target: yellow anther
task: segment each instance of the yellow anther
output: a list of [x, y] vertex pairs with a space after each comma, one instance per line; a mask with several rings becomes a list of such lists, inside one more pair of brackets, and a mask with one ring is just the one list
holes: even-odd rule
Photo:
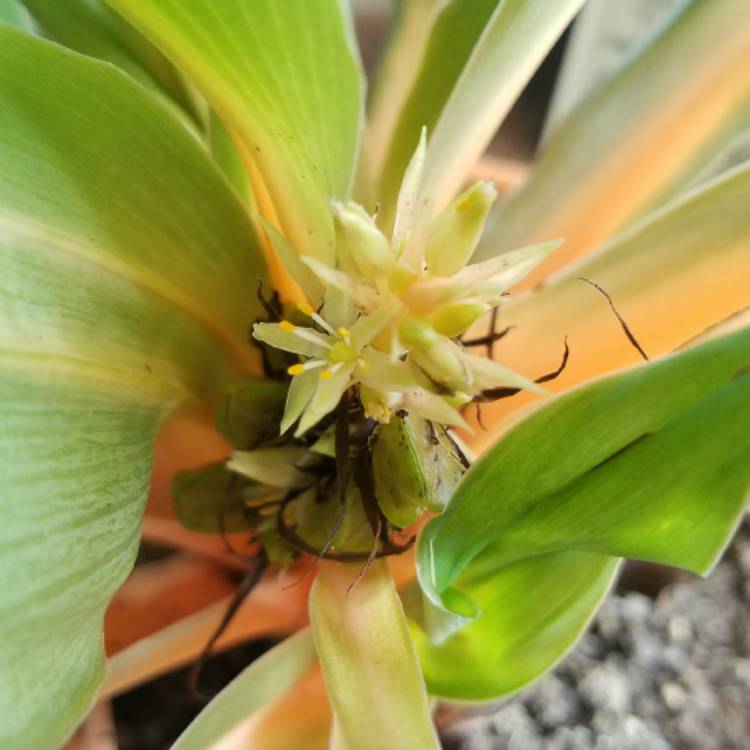
[[347, 338], [351, 335], [349, 331], [346, 327], [342, 326], [337, 329], [338, 334], [343, 338]]
[[287, 368], [287, 373], [292, 376], [296, 376], [301, 374], [305, 372], [305, 368], [303, 364], [299, 363], [292, 365]]
[[320, 377], [321, 379], [326, 380], [333, 378], [334, 372], [332, 369], [328, 368], [321, 372]]
[[308, 316], [312, 316], [316, 311], [307, 303], [302, 302], [298, 304], [298, 309], [304, 314]]
[[280, 329], [288, 333], [294, 333], [296, 329], [296, 326], [290, 322], [283, 319], [279, 324]]

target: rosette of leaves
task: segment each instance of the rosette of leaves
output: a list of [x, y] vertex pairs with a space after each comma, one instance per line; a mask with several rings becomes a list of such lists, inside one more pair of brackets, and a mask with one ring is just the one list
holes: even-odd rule
[[[566, 240], [502, 306], [502, 322], [515, 330], [494, 348], [504, 363], [531, 377], [547, 371], [567, 334], [574, 357], [533, 410], [508, 420], [530, 397], [524, 394], [483, 406], [484, 430], [467, 439], [479, 458], [448, 496], [436, 493], [432, 462], [451, 456], [453, 439], [432, 441], [428, 425], [397, 416], [368, 448], [378, 514], [399, 530], [427, 511], [437, 514], [420, 530], [413, 569], [394, 556], [400, 592], [385, 561], [370, 556], [373, 527], [361, 498], [365, 484], [341, 481], [340, 446], [352, 437], [335, 415], [313, 444], [275, 444], [288, 381], [260, 378], [290, 364], [247, 340], [251, 324], [269, 318], [268, 299], [299, 303], [306, 258], [334, 266], [336, 233], [330, 202], [354, 200], [376, 214], [382, 231], [392, 230], [404, 173], [426, 127], [423, 176], [412, 200], [430, 220], [455, 197], [527, 80], [581, 7], [584, 0], [403, 0], [368, 106], [348, 8], [341, 0], [68, 0], [0, 0], [0, 310], [2, 314], [0, 477], [2, 508], [0, 738], [7, 748], [56, 748], [73, 731], [95, 699], [105, 674], [103, 619], [107, 604], [133, 567], [150, 479], [168, 472], [163, 436], [176, 419], [199, 422], [211, 413], [245, 465], [244, 479], [220, 465], [176, 479], [181, 519], [214, 532], [252, 527], [277, 567], [300, 552], [261, 505], [294, 484], [295, 471], [327, 477], [326, 512], [296, 512], [290, 522], [310, 537], [311, 552], [356, 549], [354, 565], [321, 559], [310, 598], [310, 625], [270, 651], [213, 700], [177, 745], [204, 748], [262, 709], [265, 720], [246, 725], [245, 742], [262, 746], [355, 748], [437, 747], [428, 698], [474, 700], [506, 695], [543, 673], [571, 647], [609, 587], [622, 556], [656, 561], [707, 574], [741, 514], [750, 478], [750, 330], [745, 314], [750, 286], [750, 169], [745, 163], [723, 172], [715, 166], [750, 125], [750, 18], [745, 0], [690, 1], [556, 126], [527, 181], [495, 209], [472, 260], [484, 262], [514, 248], [559, 237]], [[580, 276], [605, 288], [653, 361], [642, 363], [603, 300]], [[332, 537], [339, 501], [362, 510], [349, 515]], [[243, 454], [282, 449], [272, 464]], [[331, 703], [305, 700], [324, 683]], [[193, 441], [194, 465], [213, 458]]]

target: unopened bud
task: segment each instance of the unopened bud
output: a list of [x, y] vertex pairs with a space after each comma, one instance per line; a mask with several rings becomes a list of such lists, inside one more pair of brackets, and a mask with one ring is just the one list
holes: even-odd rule
[[412, 350], [410, 356], [413, 362], [426, 373], [431, 379], [452, 389], [460, 389], [465, 388], [471, 376], [467, 371], [454, 344], [443, 337], [439, 337], [437, 342], [428, 348], [420, 350]]
[[389, 242], [360, 205], [350, 202], [344, 204], [336, 202], [332, 205], [336, 232], [337, 255], [343, 270], [349, 273], [353, 273], [367, 279], [377, 278], [386, 276], [391, 272], [393, 264], [393, 254]]
[[431, 315], [429, 319], [433, 327], [438, 333], [451, 338], [459, 336], [466, 332], [478, 319], [490, 309], [490, 305], [483, 303], [463, 302], [444, 306]]
[[425, 318], [417, 316], [409, 316], [400, 322], [398, 332], [401, 343], [411, 349], [425, 350], [436, 344], [440, 339], [440, 337], [431, 325]]
[[441, 212], [435, 221], [425, 251], [425, 257], [428, 270], [432, 275], [447, 277], [454, 274], [464, 267], [473, 254], [478, 243], [487, 217], [497, 194], [494, 184], [487, 181], [479, 181], [459, 196]]
[[445, 400], [452, 406], [457, 409], [461, 408], [472, 401], [472, 396], [462, 391], [455, 391], [451, 394], [445, 396]]

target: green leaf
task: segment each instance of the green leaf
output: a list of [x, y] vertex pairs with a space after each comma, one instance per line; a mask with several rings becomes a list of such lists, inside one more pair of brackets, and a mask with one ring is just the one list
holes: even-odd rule
[[191, 78], [230, 129], [238, 135], [263, 178], [287, 236], [298, 249], [331, 261], [333, 231], [329, 202], [332, 197], [344, 198], [348, 195], [358, 146], [362, 103], [362, 84], [347, 7], [339, 0], [286, 0], [282, 4], [275, 0], [222, 0], [221, 4], [210, 0], [107, 0], [155, 42]]
[[180, 736], [171, 750], [203, 750], [211, 746], [262, 707], [278, 698], [303, 676], [315, 658], [315, 651], [309, 629], [305, 628], [268, 651], [244, 670], [211, 701]]
[[4, 658], [0, 678], [0, 744], [4, 747], [59, 747], [91, 703], [103, 670], [102, 617], [111, 595], [129, 572], [136, 554], [142, 509], [149, 486], [154, 437], [162, 419], [179, 404], [214, 392], [240, 364], [253, 364], [245, 337], [248, 324], [259, 312], [253, 294], [263, 267], [247, 216], [201, 147], [161, 104], [119, 70], [6, 26], [0, 26], [0, 347], [2, 354], [0, 369], [0, 630]]
[[[365, 153], [364, 163], [359, 166], [379, 173], [402, 109], [422, 64], [422, 59], [434, 25], [445, 0], [405, 0], [397, 3], [391, 34], [372, 83], [363, 148]], [[357, 198], [362, 202], [362, 195]]]
[[[3, 311], [2, 341], [8, 347], [122, 366], [165, 381], [179, 381], [190, 390], [200, 394], [226, 376], [229, 365], [253, 366], [257, 357], [247, 342], [247, 328], [262, 312], [254, 290], [264, 274], [263, 258], [247, 215], [201, 147], [172, 116], [140, 87], [114, 68], [5, 27], [0, 52], [0, 162], [4, 165], [0, 188], [0, 225], [3, 237], [0, 307]], [[78, 106], [61, 109], [60, 101], [76, 102]]]
[[23, 0], [25, 4], [47, 37], [83, 54], [112, 63], [152, 90], [166, 94], [200, 124], [202, 117], [198, 102], [174, 66], [147, 40], [108, 7], [99, 0], [65, 0], [64, 4], [56, 0]]
[[103, 618], [109, 600], [130, 571], [138, 548], [141, 516], [149, 485], [154, 437], [160, 421], [179, 394], [141, 390], [141, 384], [124, 382], [106, 369], [82, 373], [80, 368], [54, 357], [13, 355], [4, 349], [0, 383], [0, 518], [0, 637], [3, 643], [3, 661], [0, 670], [0, 746], [10, 748], [43, 748], [59, 746], [89, 708], [104, 671]]
[[423, 187], [419, 200], [422, 226], [455, 196], [473, 165], [482, 153], [523, 88], [556, 40], [582, 5], [585, 0], [559, 0], [553, 4], [543, 0], [504, 0], [497, 8], [486, 26], [443, 108], [430, 138], [424, 167]]
[[[466, 568], [457, 585], [479, 610], [479, 616], [456, 633], [435, 642], [428, 630], [412, 621], [412, 634], [430, 693], [453, 700], [488, 700], [518, 690], [552, 667], [575, 643], [610, 586], [618, 567], [618, 559], [576, 552], [568, 552], [540, 555], [505, 566], [501, 557], [497, 565], [489, 547]], [[424, 607], [432, 606], [428, 600]]]
[[249, 205], [252, 198], [252, 193], [249, 176], [238, 150], [229, 133], [215, 112], [211, 111], [209, 116], [208, 137], [211, 152], [214, 159], [237, 192], [243, 202]]
[[0, 22], [4, 22], [33, 33], [35, 29], [34, 28], [33, 20], [24, 6], [21, 0], [0, 0]]
[[750, 158], [750, 96], [722, 122], [722, 123], [691, 155], [664, 186], [653, 194], [648, 201], [636, 211], [638, 217], [647, 215], [675, 197], [685, 193], [733, 169], [745, 164]]
[[[441, 4], [425, 0], [406, 4], [401, 21], [403, 25], [381, 73], [384, 77], [375, 93], [371, 123], [368, 136], [376, 139], [375, 144], [366, 146], [373, 160], [369, 167], [377, 170], [378, 186], [377, 192], [382, 211], [388, 212], [381, 220], [389, 222], [395, 207], [398, 189], [409, 161], [417, 146], [422, 128], [426, 127], [430, 136], [441, 113], [484, 28], [501, 0], [450, 0]], [[410, 61], [416, 50], [421, 52], [421, 58], [416, 68], [411, 88], [400, 97], [403, 101], [399, 112], [393, 112], [400, 89], [411, 82], [408, 73], [400, 67], [406, 56]], [[384, 139], [388, 119], [393, 119], [385, 145], [377, 142]], [[418, 37], [414, 40], [414, 31], [425, 37], [421, 51]], [[376, 148], [382, 152], [376, 163]], [[422, 27], [418, 30], [413, 28], [418, 23]]]
[[654, 2], [622, 2], [618, 0], [588, 0], [578, 17], [566, 42], [562, 61], [545, 119], [545, 130], [549, 130], [573, 109], [575, 105], [599, 83], [620, 66], [624, 60], [638, 52], [639, 47], [645, 46], [653, 35], [678, 10], [684, 0], [658, 0]]
[[539, 409], [512, 429], [475, 463], [456, 492], [445, 514], [429, 523], [419, 540], [419, 581], [435, 603], [469, 564], [490, 546], [495, 565], [510, 564], [539, 553], [571, 550], [640, 558], [706, 573], [719, 555], [741, 513], [750, 478], [750, 327], [674, 355], [603, 379], [574, 390]]
[[[647, 353], [652, 356], [668, 352], [748, 305], [747, 280], [750, 276], [750, 212], [746, 209], [750, 186], [750, 165], [743, 166], [703, 185], [651, 215], [566, 270], [556, 274], [535, 290], [512, 296], [503, 307], [503, 325], [518, 329], [502, 341], [502, 360], [522, 372], [539, 373], [551, 370], [566, 335], [573, 353], [567, 368], [550, 386], [558, 392], [596, 376], [640, 360], [640, 356], [622, 332], [604, 297], [580, 280], [588, 278], [605, 289]], [[502, 427], [502, 417], [525, 397], [519, 395], [512, 404], [510, 399], [483, 406], [485, 423], [493, 426], [488, 433], [479, 433], [472, 447], [487, 444]]]
[[591, 93], [551, 134], [528, 182], [499, 210], [476, 254], [478, 260], [538, 239], [561, 236], [567, 237], [566, 247], [543, 266], [548, 273], [599, 244], [630, 219], [674, 179], [687, 160], [711, 138], [750, 96], [750, 80], [745, 72], [750, 64], [750, 26], [746, 0], [689, 1], [660, 36]]
[[439, 747], [430, 716], [426, 690], [399, 598], [385, 562], [378, 559], [352, 588], [358, 574], [357, 568], [324, 561], [320, 566], [311, 594], [310, 611], [312, 631], [343, 746], [360, 750], [407, 747], [411, 750], [435, 750]]

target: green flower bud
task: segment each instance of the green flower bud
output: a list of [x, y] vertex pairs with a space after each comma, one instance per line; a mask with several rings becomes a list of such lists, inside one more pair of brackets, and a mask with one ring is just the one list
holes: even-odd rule
[[410, 354], [412, 361], [429, 375], [431, 379], [452, 389], [464, 390], [470, 377], [454, 344], [443, 337], [438, 337], [437, 343], [425, 349], [419, 350], [413, 349]]
[[445, 401], [455, 408], [459, 409], [472, 401], [472, 396], [462, 391], [455, 391], [450, 395], [445, 396]]
[[370, 279], [388, 276], [392, 270], [394, 258], [389, 242], [360, 205], [350, 202], [344, 204], [333, 202], [333, 213], [336, 233], [337, 255], [343, 270], [366, 279]]
[[446, 277], [451, 276], [463, 268], [472, 256], [480, 238], [486, 218], [497, 195], [497, 191], [492, 183], [487, 181], [479, 181], [463, 193], [444, 209], [435, 221], [425, 251], [425, 258], [428, 270], [431, 275]]
[[403, 344], [411, 349], [427, 349], [435, 345], [440, 341], [440, 337], [431, 325], [425, 318], [417, 316], [409, 316], [400, 322], [398, 331], [400, 340]]
[[484, 314], [491, 309], [489, 304], [477, 302], [461, 302], [444, 306], [431, 315], [429, 320], [435, 330], [439, 333], [450, 338], [462, 335]]

